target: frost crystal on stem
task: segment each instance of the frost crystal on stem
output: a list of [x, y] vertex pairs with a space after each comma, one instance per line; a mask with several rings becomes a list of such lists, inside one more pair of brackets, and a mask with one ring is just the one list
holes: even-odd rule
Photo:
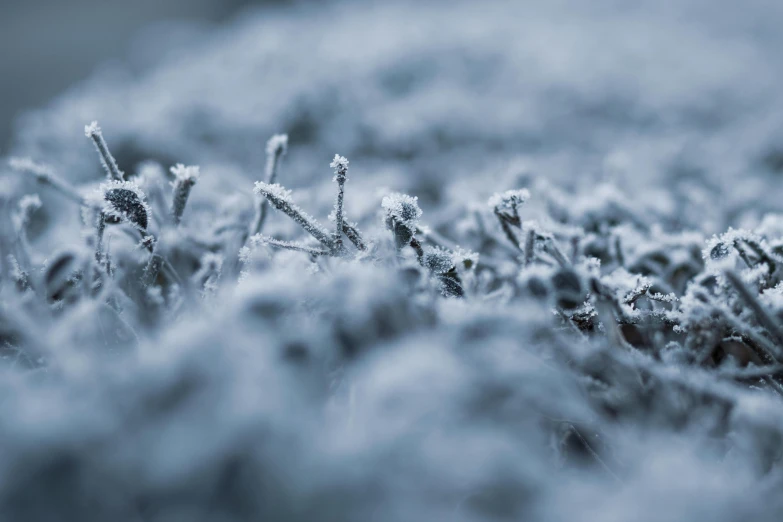
[[422, 214], [422, 210], [418, 207], [418, 198], [399, 193], [393, 193], [383, 198], [382, 203], [382, 207], [385, 212], [385, 219], [387, 228], [392, 231], [395, 239], [395, 245], [399, 251], [409, 244], [414, 237], [418, 225], [418, 221]]
[[286, 214], [307, 232], [311, 235], [327, 248], [331, 250], [333, 245], [331, 237], [315, 219], [293, 203], [291, 196], [291, 192], [278, 184], [269, 184], [262, 182], [256, 182], [254, 192], [258, 195], [262, 196], [268, 200], [276, 209]]
[[92, 140], [98, 152], [109, 180], [120, 181], [124, 181], [124, 174], [119, 168], [107, 145], [97, 121], [94, 121], [90, 124], [85, 126], [85, 136]]
[[259, 235], [257, 235], [252, 238], [252, 244], [263, 244], [278, 248], [307, 253], [314, 256], [328, 255], [331, 251], [310, 247], [301, 243], [284, 241]]
[[329, 166], [335, 170], [334, 180], [338, 185], [338, 191], [335, 206], [335, 224], [334, 243], [333, 247], [337, 252], [341, 251], [343, 246], [342, 242], [342, 238], [344, 218], [343, 212], [344, 198], [344, 188], [347, 177], [348, 161], [345, 157], [340, 156], [336, 154]]
[[[270, 184], [276, 183], [276, 181], [282, 157], [287, 153], [288, 141], [288, 136], [284, 134], [278, 134], [271, 137], [266, 145], [265, 183]], [[268, 207], [267, 199], [261, 197], [257, 197], [256, 202], [256, 213], [249, 235], [254, 235], [260, 233], [266, 220]]]
[[178, 164], [170, 169], [171, 173], [176, 177], [173, 186], [173, 191], [171, 209], [171, 214], [175, 224], [179, 224], [187, 202], [191, 189], [199, 179], [199, 166], [186, 166], [182, 164]]
[[509, 190], [502, 193], [496, 193], [487, 201], [498, 220], [505, 235], [517, 250], [521, 250], [520, 243], [512, 227], [518, 229], [521, 227], [521, 219], [519, 215], [519, 209], [529, 198], [531, 193], [526, 189], [521, 189], [517, 190]]
[[152, 242], [152, 251], [143, 272], [141, 281], [143, 288], [148, 289], [153, 285], [154, 285], [163, 264], [164, 258], [159, 254], [160, 246], [160, 242], [155, 240], [151, 236], [147, 236], [143, 239], [147, 242]]
[[135, 183], [113, 181], [100, 185], [99, 190], [99, 196], [103, 202], [102, 211], [106, 214], [107, 223], [118, 223], [124, 220], [142, 232], [147, 229], [151, 211], [146, 201], [145, 195]]
[[13, 169], [20, 172], [25, 172], [33, 175], [38, 183], [49, 185], [66, 197], [80, 204], [86, 204], [85, 198], [80, 194], [70, 185], [55, 175], [52, 169], [48, 166], [39, 164], [34, 162], [29, 158], [23, 158], [13, 157], [9, 159], [9, 166]]

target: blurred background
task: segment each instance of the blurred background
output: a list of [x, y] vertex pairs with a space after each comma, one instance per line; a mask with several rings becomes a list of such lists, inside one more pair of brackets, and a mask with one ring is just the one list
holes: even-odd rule
[[133, 36], [152, 24], [175, 24], [182, 22], [204, 26], [220, 24], [231, 18], [240, 9], [251, 4], [283, 3], [281, 0], [135, 0], [131, 2], [119, 0], [5, 0], [0, 8], [0, 61], [2, 73], [0, 84], [0, 153], [7, 151], [14, 118], [26, 110], [40, 106], [72, 84], [84, 78], [99, 65], [109, 62], [127, 60]]

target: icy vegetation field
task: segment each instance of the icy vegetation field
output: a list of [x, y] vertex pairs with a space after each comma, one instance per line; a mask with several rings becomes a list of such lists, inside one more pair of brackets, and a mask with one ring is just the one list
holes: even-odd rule
[[22, 521], [297, 521], [308, 522], [519, 521], [780, 521], [783, 517], [783, 36], [783, 3], [772, 1], [487, 1], [286, 4], [246, 12], [221, 29], [169, 35], [161, 29], [137, 43], [135, 66], [105, 68], [17, 124], [12, 152], [0, 165], [0, 351], [0, 519]]

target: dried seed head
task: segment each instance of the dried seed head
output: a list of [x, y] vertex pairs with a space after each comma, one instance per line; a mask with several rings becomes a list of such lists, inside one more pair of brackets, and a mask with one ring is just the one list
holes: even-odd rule
[[103, 201], [103, 210], [108, 223], [118, 223], [124, 219], [134, 226], [141, 230], [147, 230], [150, 211], [143, 193], [135, 183], [113, 181], [101, 185], [100, 189]]

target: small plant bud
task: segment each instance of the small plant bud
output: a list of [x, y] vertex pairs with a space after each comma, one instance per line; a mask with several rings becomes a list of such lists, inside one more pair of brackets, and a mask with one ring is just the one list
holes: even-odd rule
[[520, 189], [518, 190], [510, 190], [500, 193], [496, 193], [488, 199], [488, 203], [498, 217], [516, 226], [520, 225], [519, 209], [530, 197], [530, 192], [526, 189]]
[[171, 173], [176, 177], [173, 186], [173, 190], [171, 210], [171, 214], [175, 224], [179, 224], [185, 209], [191, 189], [197, 182], [200, 174], [198, 166], [186, 166], [182, 164], [178, 164], [170, 169]]
[[382, 198], [382, 207], [385, 212], [385, 222], [386, 226], [394, 235], [396, 248], [400, 250], [409, 244], [414, 235], [418, 225], [418, 221], [422, 214], [417, 202], [418, 198], [403, 194], [395, 193]]

